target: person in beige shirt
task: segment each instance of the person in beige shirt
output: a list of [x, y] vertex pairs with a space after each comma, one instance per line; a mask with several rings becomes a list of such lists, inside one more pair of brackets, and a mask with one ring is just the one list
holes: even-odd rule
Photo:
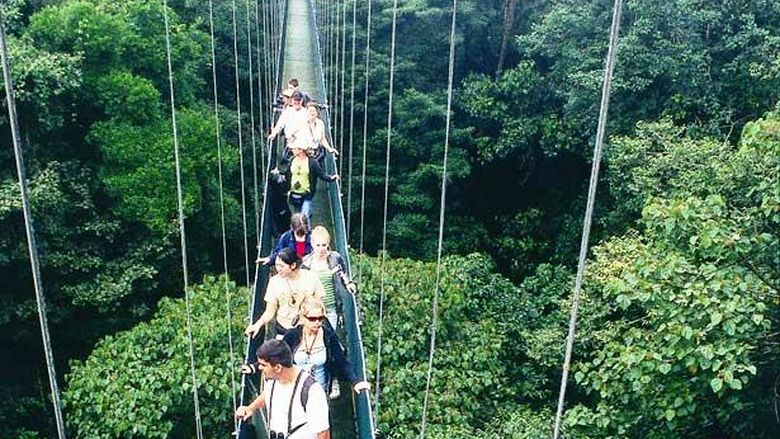
[[306, 296], [313, 296], [324, 299], [324, 288], [317, 275], [308, 270], [301, 270], [301, 259], [293, 249], [285, 248], [278, 254], [275, 262], [276, 274], [269, 281], [264, 298], [266, 305], [265, 310], [256, 322], [247, 326], [245, 334], [252, 337], [256, 336], [262, 327], [274, 319], [276, 320], [276, 331], [279, 336], [283, 336], [287, 331], [295, 326], [299, 313], [300, 306]]
[[338, 155], [338, 150], [330, 145], [330, 144], [325, 133], [325, 125], [323, 120], [319, 118], [319, 109], [316, 103], [309, 103], [307, 106], [307, 126], [311, 134], [313, 141], [311, 144], [312, 150], [308, 152], [311, 155], [315, 154], [318, 147], [322, 146], [326, 151], [335, 155]]

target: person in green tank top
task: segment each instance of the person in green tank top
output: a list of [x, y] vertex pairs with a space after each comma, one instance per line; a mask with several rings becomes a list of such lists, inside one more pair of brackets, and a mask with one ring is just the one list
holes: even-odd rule
[[[343, 301], [338, 293], [344, 289], [336, 287], [343, 285], [350, 293], [355, 294], [357, 290], [356, 284], [351, 280], [346, 272], [344, 261], [339, 253], [330, 250], [330, 236], [326, 228], [322, 226], [316, 226], [311, 233], [312, 253], [304, 257], [302, 267], [311, 271], [318, 277], [324, 289], [323, 301], [326, 307], [325, 315], [333, 328], [337, 328], [339, 310]], [[331, 399], [337, 398], [340, 393], [338, 382], [334, 382], [331, 391]]]
[[326, 228], [322, 226], [316, 226], [311, 233], [312, 253], [303, 258], [302, 268], [311, 270], [320, 280], [324, 288], [325, 293], [323, 301], [326, 307], [326, 315], [332, 326], [337, 328], [337, 311], [340, 307], [342, 301], [337, 292], [336, 282], [341, 282], [349, 292], [354, 294], [357, 290], [356, 284], [350, 279], [345, 270], [343, 259], [339, 253], [330, 250], [330, 236]]

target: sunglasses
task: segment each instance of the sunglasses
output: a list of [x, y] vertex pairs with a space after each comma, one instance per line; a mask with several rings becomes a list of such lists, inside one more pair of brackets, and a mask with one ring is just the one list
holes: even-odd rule
[[326, 317], [322, 315], [318, 316], [304, 316], [306, 319], [312, 322], [323, 321]]

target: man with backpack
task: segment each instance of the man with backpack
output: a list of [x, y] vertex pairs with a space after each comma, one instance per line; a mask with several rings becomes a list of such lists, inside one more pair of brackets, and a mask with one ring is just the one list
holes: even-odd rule
[[256, 350], [258, 361], [256, 366], [266, 380], [263, 392], [248, 406], [241, 406], [236, 409], [235, 418], [245, 421], [250, 418], [259, 410], [267, 408], [267, 425], [270, 430], [270, 439], [330, 439], [330, 433], [328, 413], [328, 400], [323, 389], [309, 373], [293, 364], [293, 357], [288, 345], [281, 340], [268, 340]]

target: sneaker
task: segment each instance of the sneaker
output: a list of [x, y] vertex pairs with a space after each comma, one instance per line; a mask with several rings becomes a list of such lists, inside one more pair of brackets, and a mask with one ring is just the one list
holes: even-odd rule
[[330, 400], [334, 400], [339, 398], [340, 394], [340, 390], [339, 383], [336, 379], [332, 382], [331, 391], [329, 397]]

